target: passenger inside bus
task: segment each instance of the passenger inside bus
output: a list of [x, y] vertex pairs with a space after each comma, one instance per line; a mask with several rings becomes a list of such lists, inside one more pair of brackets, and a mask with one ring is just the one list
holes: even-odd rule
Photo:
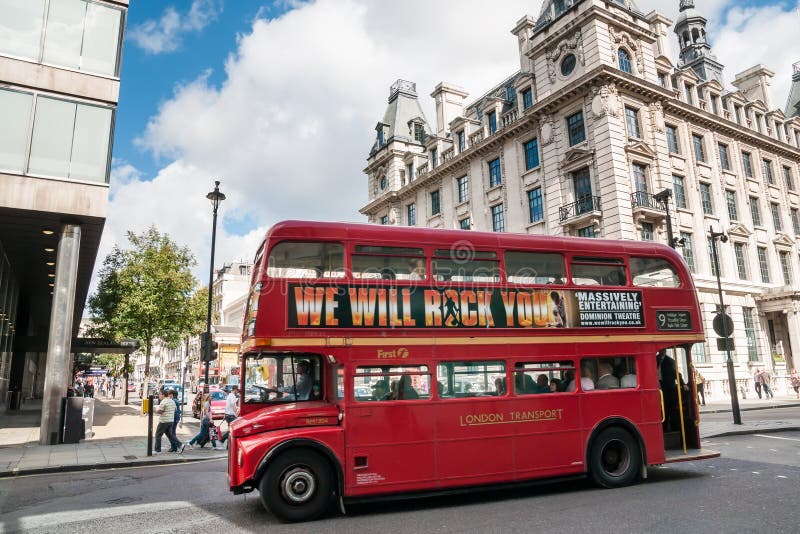
[[[585, 359], [581, 366], [581, 389], [584, 391], [591, 391], [595, 389], [595, 382], [593, 378], [593, 372], [590, 364]], [[567, 385], [566, 391], [571, 392], [576, 391], [576, 384], [574, 379]]]
[[506, 377], [497, 377], [495, 380], [495, 387], [497, 395], [500, 396], [505, 395], [506, 391]]
[[417, 391], [412, 387], [411, 382], [409, 375], [404, 374], [400, 378], [397, 388], [396, 395], [396, 400], [400, 400], [419, 399], [419, 395]]
[[598, 365], [598, 369], [599, 377], [596, 385], [596, 389], [618, 389], [620, 386], [620, 382], [618, 378], [612, 374], [613, 372], [613, 367], [608, 361], [601, 361]]
[[372, 400], [387, 400], [389, 396], [389, 389], [386, 380], [378, 380], [372, 387]]

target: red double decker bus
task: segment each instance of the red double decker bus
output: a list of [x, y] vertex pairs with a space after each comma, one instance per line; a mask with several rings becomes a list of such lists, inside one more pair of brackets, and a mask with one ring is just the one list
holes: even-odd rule
[[232, 424], [228, 476], [234, 494], [259, 489], [264, 506], [283, 521], [315, 518], [331, 505], [401, 493], [425, 493], [586, 474], [603, 487], [621, 487], [647, 476], [647, 466], [719, 455], [699, 448], [698, 411], [690, 369], [692, 344], [704, 340], [695, 289], [686, 265], [674, 250], [654, 243], [291, 221], [274, 225], [256, 255], [243, 337], [241, 417]]

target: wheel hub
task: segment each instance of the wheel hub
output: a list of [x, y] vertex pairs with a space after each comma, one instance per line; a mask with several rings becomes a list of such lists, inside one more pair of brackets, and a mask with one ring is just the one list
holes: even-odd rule
[[603, 469], [606, 473], [612, 476], [620, 476], [624, 474], [629, 467], [630, 459], [630, 454], [625, 444], [618, 440], [613, 440], [606, 444], [602, 451], [601, 458]]
[[289, 470], [284, 477], [281, 486], [282, 494], [290, 503], [297, 504], [301, 504], [309, 500], [314, 494], [316, 487], [316, 482], [313, 474], [305, 468], [300, 467], [296, 467]]

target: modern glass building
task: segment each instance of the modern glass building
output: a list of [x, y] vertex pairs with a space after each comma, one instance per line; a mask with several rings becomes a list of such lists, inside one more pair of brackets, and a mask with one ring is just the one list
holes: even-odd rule
[[70, 344], [78, 329], [107, 212], [109, 179], [115, 115], [119, 94], [122, 47], [128, 0], [0, 0], [0, 219], [0, 350], [0, 408], [15, 408], [20, 401], [42, 398], [42, 444], [54, 441], [61, 398], [65, 393], [72, 369]]

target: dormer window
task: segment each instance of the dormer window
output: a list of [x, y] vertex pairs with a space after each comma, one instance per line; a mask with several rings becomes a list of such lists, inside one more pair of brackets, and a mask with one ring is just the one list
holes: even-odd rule
[[418, 143], [423, 143], [425, 134], [424, 126], [419, 123], [414, 123], [414, 138]]
[[566, 1], [564, 0], [556, 0], [553, 2], [554, 8], [554, 13], [556, 17], [560, 15], [566, 11]]
[[379, 148], [384, 146], [384, 136], [383, 129], [384, 128], [380, 127], [377, 130], [377, 134], [378, 144]]
[[487, 116], [489, 127], [489, 133], [492, 134], [496, 133], [497, 129], [497, 127], [496, 112], [492, 111], [487, 114]]
[[618, 61], [620, 70], [629, 74], [632, 74], [632, 72], [629, 53], [623, 48], [619, 48], [618, 51]]
[[461, 130], [457, 132], [456, 136], [457, 138], [458, 152], [461, 153], [466, 149], [465, 132], [464, 130]]
[[526, 109], [530, 108], [533, 105], [532, 88], [529, 87], [522, 91], [523, 103], [523, 108]]

